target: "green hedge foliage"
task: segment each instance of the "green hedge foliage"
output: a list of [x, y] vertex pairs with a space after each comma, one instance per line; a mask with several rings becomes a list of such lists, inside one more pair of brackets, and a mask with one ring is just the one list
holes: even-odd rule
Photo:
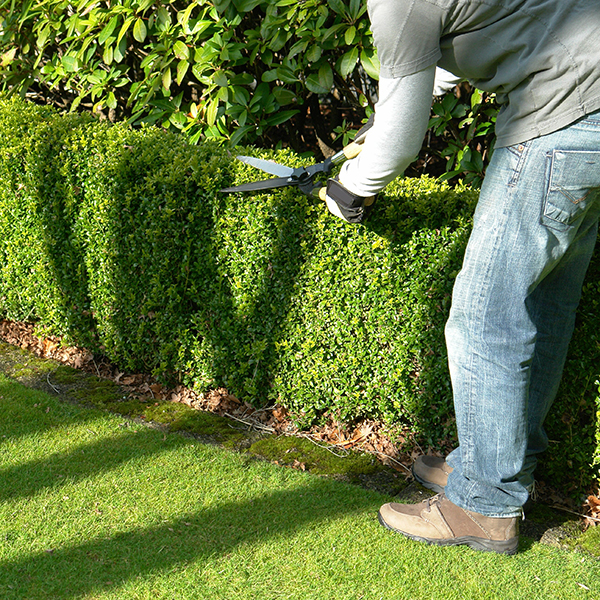
[[85, 107], [133, 123], [157, 123], [168, 129], [185, 131], [193, 142], [205, 138], [230, 139], [232, 143], [268, 140], [270, 131], [300, 113], [304, 118], [309, 108], [319, 113], [320, 101], [365, 110], [379, 67], [366, 14], [366, 3], [361, 0], [307, 0], [299, 3], [294, 0], [125, 0], [114, 2], [47, 0], [39, 2], [4, 2], [0, 17], [0, 87], [72, 110]]
[[[218, 193], [221, 187], [254, 179], [260, 175], [215, 144], [191, 146], [181, 137], [152, 127], [136, 130], [72, 115], [60, 116], [50, 109], [13, 99], [0, 101], [0, 316], [17, 320], [36, 320], [39, 328], [108, 356], [124, 369], [151, 372], [166, 381], [178, 380], [200, 391], [221, 385], [259, 407], [280, 402], [305, 426], [330, 416], [346, 422], [368, 417], [410, 428], [423, 445], [435, 447], [453, 437], [453, 413], [443, 333], [452, 287], [467, 241], [476, 192], [428, 178], [396, 180], [380, 197], [375, 213], [365, 226], [351, 226], [329, 215], [322, 204], [289, 188], [255, 196]], [[590, 271], [562, 392], [550, 422], [551, 451], [545, 468], [554, 481], [580, 489], [596, 478], [598, 465], [591, 465], [598, 444], [595, 405], [599, 372], [598, 302], [600, 262], [596, 259]], [[246, 152], [298, 166], [303, 160], [289, 151], [274, 153], [248, 148]]]

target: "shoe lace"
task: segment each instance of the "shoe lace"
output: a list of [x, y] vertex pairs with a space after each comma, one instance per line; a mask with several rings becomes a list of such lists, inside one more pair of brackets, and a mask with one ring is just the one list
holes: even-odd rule
[[426, 507], [429, 513], [431, 510], [432, 506], [436, 505], [441, 503], [444, 498], [445, 500], [445, 495], [442, 491], [441, 493], [435, 495], [424, 500], [423, 502], [426, 503]]

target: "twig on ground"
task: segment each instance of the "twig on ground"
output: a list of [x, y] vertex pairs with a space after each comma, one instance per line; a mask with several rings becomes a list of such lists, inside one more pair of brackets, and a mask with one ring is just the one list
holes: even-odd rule
[[252, 414], [260, 413], [263, 412], [267, 412], [273, 410], [275, 407], [275, 405], [267, 407], [266, 407], [259, 409], [255, 409], [253, 413]]
[[97, 373], [98, 377], [101, 378], [100, 372], [97, 364], [96, 363], [95, 359], [92, 359], [94, 365]]
[[595, 517], [586, 515], [560, 506], [558, 505], [551, 505], [551, 508], [572, 514], [584, 519], [587, 519], [596, 522], [600, 522], [600, 518]]
[[305, 434], [296, 432], [283, 434], [290, 437], [296, 437], [303, 438], [308, 440], [317, 446], [328, 451], [337, 457], [346, 459], [347, 455], [343, 455], [336, 452], [328, 445], [324, 445], [319, 443], [315, 440], [308, 434]]
[[355, 439], [338, 442], [330, 442], [331, 445], [336, 446], [345, 446], [349, 445], [353, 447], [361, 440], [369, 435], [370, 435], [371, 431]]
[[374, 450], [363, 449], [361, 450], [367, 453], [377, 455], [385, 458], [393, 462], [398, 465], [404, 469], [409, 473], [412, 473], [411, 469], [396, 459], [385, 453]]
[[251, 429], [255, 429], [263, 431], [270, 433], [275, 433], [274, 429], [270, 427], [236, 417], [228, 413], [223, 413], [223, 417], [224, 416], [244, 424]]
[[420, 453], [421, 454], [425, 454], [425, 453], [421, 447], [416, 440], [415, 442], [414, 442]]
[[57, 388], [51, 383], [49, 378], [50, 374], [51, 373], [47, 373], [47, 382], [50, 387], [58, 394], [60, 394], [60, 390]]

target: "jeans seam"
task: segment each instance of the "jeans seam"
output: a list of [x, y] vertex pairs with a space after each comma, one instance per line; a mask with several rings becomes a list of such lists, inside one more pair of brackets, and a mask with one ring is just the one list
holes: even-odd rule
[[[470, 309], [474, 315], [482, 315], [487, 308], [485, 304], [486, 297], [489, 301], [490, 295], [488, 291], [492, 277], [492, 258], [496, 255], [501, 246], [501, 242], [505, 235], [509, 218], [507, 207], [511, 202], [507, 202], [501, 208], [499, 215], [499, 220], [494, 232], [493, 245], [487, 261], [485, 270], [478, 279], [479, 289], [476, 300]], [[477, 426], [476, 417], [477, 397], [481, 394], [480, 367], [476, 364], [478, 360], [477, 354], [473, 353], [470, 360], [469, 368], [470, 376], [468, 397], [467, 420], [467, 425], [470, 431], [475, 431]], [[475, 436], [472, 435], [466, 442], [463, 456], [462, 473], [469, 473], [475, 462], [474, 457], [476, 443]], [[482, 322], [480, 318], [476, 318], [472, 321], [472, 325], [468, 330], [471, 347], [483, 348], [485, 342], [482, 331]], [[509, 198], [513, 197], [514, 190], [510, 189], [508, 193]]]
[[530, 143], [526, 142], [517, 146], [518, 160], [508, 184], [508, 188], [514, 188], [519, 181], [521, 173], [525, 164], [527, 156], [529, 152]]

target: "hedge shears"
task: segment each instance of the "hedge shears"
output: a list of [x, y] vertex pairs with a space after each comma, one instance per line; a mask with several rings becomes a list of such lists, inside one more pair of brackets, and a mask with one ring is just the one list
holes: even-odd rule
[[319, 197], [324, 200], [325, 188], [323, 183], [317, 183], [316, 178], [322, 174], [327, 174], [338, 164], [357, 156], [360, 152], [368, 131], [373, 126], [373, 114], [367, 122], [357, 133], [353, 141], [338, 152], [324, 161], [307, 167], [294, 168], [268, 160], [247, 156], [237, 156], [236, 159], [277, 177], [243, 184], [219, 190], [224, 193], [243, 192], [255, 192], [270, 189], [294, 186], [299, 188], [305, 194], [312, 197]]

